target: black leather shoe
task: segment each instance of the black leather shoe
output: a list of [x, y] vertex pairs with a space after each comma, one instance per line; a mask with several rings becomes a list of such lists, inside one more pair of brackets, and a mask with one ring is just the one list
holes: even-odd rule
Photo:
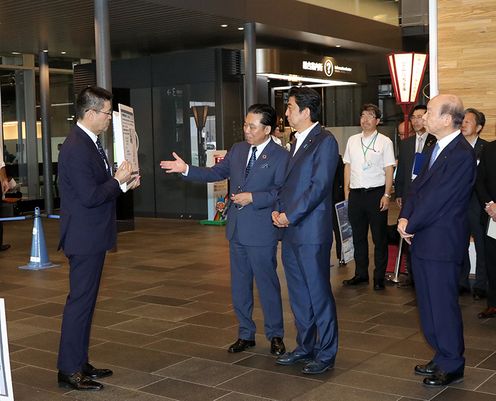
[[256, 344], [254, 340], [249, 340], [239, 339], [229, 347], [228, 350], [229, 353], [236, 353], [245, 351], [246, 349], [254, 347]]
[[368, 284], [369, 280], [365, 278], [362, 278], [356, 275], [350, 279], [344, 280], [343, 281], [343, 285], [346, 286], [355, 286], [361, 284]]
[[434, 375], [437, 371], [438, 369], [436, 364], [431, 360], [431, 361], [424, 365], [420, 364], [415, 366], [414, 370], [415, 374], [425, 376], [429, 376]]
[[425, 386], [430, 387], [435, 387], [446, 386], [452, 384], [459, 383], [463, 381], [463, 370], [453, 372], [449, 373], [440, 371], [437, 371], [434, 375], [424, 378], [423, 382]]
[[334, 366], [330, 363], [326, 363], [319, 361], [313, 360], [305, 365], [302, 370], [302, 373], [311, 375], [314, 374], [319, 374], [323, 373]]
[[376, 291], [384, 290], [385, 289], [384, 280], [374, 280], [374, 285], [373, 289]]
[[93, 379], [108, 377], [113, 375], [113, 371], [109, 369], [98, 369], [88, 363], [86, 363], [83, 367], [82, 372], [84, 375]]
[[286, 349], [282, 338], [280, 337], [273, 337], [271, 340], [271, 346], [270, 353], [274, 355], [279, 356], [284, 354]]
[[483, 319], [492, 318], [496, 317], [496, 307], [487, 307], [484, 311], [480, 312], [477, 316], [479, 319]]
[[474, 300], [479, 300], [484, 299], [488, 296], [487, 295], [486, 291], [478, 288], [473, 288], [472, 294]]
[[4, 245], [0, 245], [0, 251], [4, 251], [8, 250], [11, 246], [10, 244], [2, 244]]
[[296, 352], [288, 352], [281, 356], [276, 359], [276, 363], [280, 365], [292, 365], [298, 362], [308, 362], [312, 359], [309, 355], [305, 354], [301, 354]]
[[59, 371], [58, 374], [58, 383], [59, 387], [63, 387], [81, 391], [98, 391], [103, 389], [103, 385], [100, 383], [94, 381], [90, 378], [85, 376], [82, 372], [77, 372], [71, 375], [66, 375]]

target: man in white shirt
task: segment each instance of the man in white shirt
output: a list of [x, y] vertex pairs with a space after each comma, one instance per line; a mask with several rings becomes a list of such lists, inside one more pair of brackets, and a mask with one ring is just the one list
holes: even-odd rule
[[377, 132], [377, 126], [380, 122], [381, 112], [377, 106], [372, 104], [364, 104], [361, 109], [360, 122], [363, 131], [349, 138], [343, 158], [345, 164], [344, 173], [344, 185], [345, 197], [348, 201], [348, 214], [353, 233], [354, 255], [356, 268], [354, 276], [350, 279], [342, 281], [344, 286], [354, 286], [369, 282], [368, 267], [369, 263], [368, 252], [368, 230], [370, 225], [374, 247], [374, 290], [383, 290], [388, 255], [387, 234], [387, 212], [391, 196], [393, 176], [393, 169], [396, 161], [392, 141], [386, 136]]

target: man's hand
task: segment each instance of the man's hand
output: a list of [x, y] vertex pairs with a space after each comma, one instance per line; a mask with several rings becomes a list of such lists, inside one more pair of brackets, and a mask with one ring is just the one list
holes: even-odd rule
[[380, 211], [383, 211], [388, 210], [389, 204], [390, 199], [384, 195], [381, 199], [380, 202]]
[[2, 194], [3, 192], [4, 194], [10, 189], [9, 184], [9, 182], [7, 178], [3, 179], [1, 181]]
[[402, 238], [410, 245], [411, 243], [411, 239], [412, 239], [414, 235], [407, 232], [406, 233], [406, 228], [408, 224], [408, 220], [404, 218], [400, 218], [398, 221], [397, 230]]
[[160, 163], [160, 167], [165, 170], [166, 170], [166, 173], [185, 173], [187, 170], [187, 165], [174, 151], [172, 154], [175, 160], [171, 161], [161, 161]]
[[399, 207], [401, 208], [402, 206], [402, 199], [403, 198], [400, 197], [396, 198], [396, 202]]
[[140, 186], [140, 178], [142, 178], [138, 175], [137, 175], [133, 177], [132, 177], [130, 181], [128, 183], [128, 189], [132, 190], [135, 189]]
[[119, 167], [115, 173], [114, 178], [121, 184], [128, 182], [131, 178], [132, 168], [131, 164], [126, 160], [124, 160]]
[[250, 192], [240, 192], [242, 193], [232, 194], [230, 198], [232, 202], [241, 206], [245, 206], [253, 202], [252, 193]]
[[486, 203], [485, 210], [488, 215], [494, 220], [492, 221], [496, 221], [496, 203], [492, 202], [493, 203]]
[[285, 213], [280, 213], [276, 211], [272, 211], [272, 216], [273, 224], [278, 227], [283, 228], [288, 227], [290, 223]]

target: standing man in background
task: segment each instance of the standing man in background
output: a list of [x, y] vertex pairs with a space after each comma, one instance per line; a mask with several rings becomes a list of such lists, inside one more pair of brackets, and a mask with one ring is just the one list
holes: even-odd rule
[[348, 201], [348, 213], [353, 235], [354, 255], [356, 268], [353, 278], [342, 281], [344, 286], [354, 286], [369, 282], [368, 231], [370, 227], [374, 244], [374, 290], [385, 290], [384, 281], [388, 258], [387, 225], [388, 211], [392, 188], [393, 178], [393, 168], [396, 163], [392, 141], [386, 136], [376, 131], [381, 117], [381, 112], [375, 104], [364, 104], [361, 109], [360, 122], [363, 131], [349, 138], [343, 158], [345, 164], [344, 171], [344, 189], [345, 197]]
[[[0, 203], [3, 198], [3, 194], [7, 192], [9, 188], [8, 178], [7, 177], [5, 165], [3, 158], [3, 151], [0, 155]], [[3, 224], [4, 223], [0, 222], [0, 251], [5, 251], [10, 248], [10, 244], [3, 244]]]
[[294, 87], [290, 89], [286, 115], [290, 124], [296, 131], [296, 143], [291, 146], [290, 153], [291, 157], [287, 168], [285, 184], [280, 190], [278, 207], [272, 214], [273, 222], [278, 227], [285, 227], [282, 242], [282, 259], [284, 266], [291, 307], [294, 315], [297, 332], [297, 346], [295, 350], [287, 353], [277, 359], [277, 365], [292, 365], [298, 362], [305, 362], [302, 372], [306, 374], [320, 374], [333, 367], [338, 347], [338, 330], [335, 303], [330, 284], [330, 253], [332, 242], [332, 197], [333, 181], [338, 161], [338, 146], [334, 136], [320, 126], [321, 98], [315, 90], [307, 87]]
[[255, 278], [264, 315], [265, 336], [271, 343], [270, 352], [274, 355], [282, 355], [285, 351], [285, 346], [283, 341], [284, 331], [280, 285], [277, 273], [277, 247], [280, 231], [272, 225], [271, 216], [278, 191], [284, 181], [287, 162], [290, 155], [285, 149], [273, 141], [270, 134], [276, 126], [276, 112], [271, 106], [264, 104], [250, 105], [244, 124], [245, 141], [234, 145], [222, 161], [210, 168], [202, 168], [188, 165], [174, 152], [175, 161], [162, 161], [159, 165], [169, 173], [182, 173], [188, 181], [213, 182], [230, 178], [231, 206], [228, 210], [226, 236], [229, 241], [230, 252], [231, 286], [233, 305], [239, 324], [239, 338], [228, 348], [228, 352], [235, 353], [244, 351], [255, 346], [256, 326], [252, 316], [253, 308], [253, 282]]
[[[113, 375], [110, 369], [97, 369], [89, 363], [88, 350], [92, 320], [105, 258], [106, 252], [114, 247], [116, 242], [116, 199], [121, 193], [120, 184], [131, 181], [131, 164], [124, 160], [113, 177], [111, 167], [98, 137], [107, 131], [112, 118], [112, 94], [101, 87], [86, 87], [78, 96], [76, 102], [77, 123], [64, 142], [59, 155], [59, 183], [61, 203], [60, 246], [68, 258], [70, 267], [69, 278], [70, 288], [63, 314], [58, 362], [58, 383], [60, 387], [66, 387], [77, 390], [101, 390], [104, 385], [93, 380]], [[140, 180], [136, 179], [131, 187], [137, 186]]]
[[[470, 245], [470, 236], [474, 237], [474, 242], [476, 253], [476, 276], [472, 291], [473, 298], [477, 300], [487, 297], [487, 274], [486, 269], [484, 240], [485, 234], [484, 227], [486, 226], [481, 223], [481, 217], [482, 209], [474, 187], [468, 209], [470, 233], [468, 239]], [[479, 136], [485, 124], [485, 115], [481, 112], [473, 108], [469, 108], [465, 110], [465, 116], [461, 127], [461, 131], [465, 138], [474, 149], [477, 161], [479, 163], [482, 150], [487, 145], [487, 141], [483, 140]], [[459, 291], [461, 296], [464, 292], [471, 293], [469, 277], [471, 268], [468, 248], [465, 256], [461, 274]]]
[[418, 177], [411, 184], [410, 191], [403, 204], [398, 221], [398, 230], [402, 238], [411, 244], [412, 264], [415, 280], [416, 298], [423, 333], [428, 343], [434, 349], [434, 356], [430, 362], [424, 365], [418, 365], [413, 369], [416, 374], [426, 376], [422, 383], [428, 387], [439, 387], [463, 381], [465, 360], [463, 356], [464, 350], [463, 327], [458, 295], [458, 286], [462, 264], [467, 245], [468, 225], [467, 210], [475, 179], [475, 168], [476, 164], [474, 151], [459, 131], [464, 117], [463, 103], [456, 95], [439, 95], [429, 101], [427, 113], [423, 117], [428, 131], [437, 137], [437, 142]]

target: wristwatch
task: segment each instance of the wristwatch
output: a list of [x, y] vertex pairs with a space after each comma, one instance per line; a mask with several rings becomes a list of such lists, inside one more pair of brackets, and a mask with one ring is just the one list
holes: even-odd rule
[[386, 193], [385, 192], [383, 196], [388, 197], [386, 198], [391, 199], [391, 195], [390, 195]]

